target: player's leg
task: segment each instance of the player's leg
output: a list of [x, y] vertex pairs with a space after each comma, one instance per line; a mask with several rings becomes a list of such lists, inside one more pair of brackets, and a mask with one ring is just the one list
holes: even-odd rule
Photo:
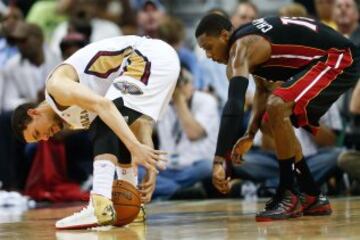
[[277, 96], [271, 95], [269, 98], [267, 108], [267, 112], [269, 116], [269, 123], [275, 144], [276, 154], [279, 161], [279, 171], [280, 175], [279, 180], [279, 184], [276, 196], [266, 204], [265, 210], [257, 214], [256, 219], [258, 221], [265, 221], [282, 219], [286, 219], [292, 217], [300, 216], [302, 210], [300, 201], [295, 193], [294, 186], [294, 172], [293, 170], [295, 162], [296, 144], [297, 141], [290, 118], [293, 102], [285, 102]]
[[78, 229], [111, 224], [115, 221], [116, 214], [111, 199], [112, 185], [114, 177], [116, 164], [118, 160], [117, 157], [119, 150], [119, 141], [117, 137], [107, 125], [102, 122], [100, 118], [96, 118], [91, 127], [92, 136], [92, 140], [94, 148], [94, 153], [93, 186], [91, 192], [89, 205], [81, 211], [70, 216], [60, 220], [56, 224], [57, 229]]
[[[296, 150], [296, 139], [290, 123], [298, 127], [302, 127], [314, 133], [316, 127], [320, 118], [339, 97], [343, 93], [348, 89], [354, 86], [359, 76], [359, 59], [353, 61], [350, 50], [341, 50], [331, 49], [326, 57], [315, 63], [273, 91], [269, 104], [268, 113], [269, 113], [271, 126], [275, 141], [277, 154], [279, 158], [280, 170], [280, 190], [282, 186], [290, 187], [290, 183], [286, 183], [281, 179], [287, 179], [292, 185], [294, 174], [292, 170], [293, 163], [296, 157], [299, 161], [297, 166], [302, 173], [298, 178], [305, 190], [314, 194], [318, 193], [315, 183], [306, 164], [302, 159], [301, 151], [299, 147]], [[261, 213], [260, 216], [266, 216], [273, 219], [277, 219], [277, 216], [272, 218], [273, 215], [281, 215], [286, 218], [287, 213], [291, 206], [285, 209], [279, 208], [280, 204], [275, 204], [276, 208], [267, 210]], [[286, 202], [287, 198], [292, 200], [294, 204], [297, 200], [295, 195], [290, 197], [291, 194], [280, 194], [280, 202]], [[287, 171], [291, 177], [281, 177]], [[285, 165], [286, 160], [288, 161]]]
[[[320, 191], [317, 186], [311, 174], [310, 174], [308, 166], [307, 166], [302, 153], [302, 149], [299, 141], [296, 137], [293, 144], [295, 153], [294, 155], [295, 157], [295, 175], [301, 191], [305, 193], [305, 192], [309, 193], [309, 192], [313, 193], [314, 191], [318, 196], [320, 193]], [[264, 137], [267, 136], [273, 139], [274, 139], [274, 136], [272, 132], [270, 124], [271, 124], [270, 121], [263, 121], [261, 126], [261, 130], [264, 135]], [[270, 199], [266, 204], [265, 209], [271, 209], [271, 208], [277, 201], [277, 199]]]
[[[321, 183], [325, 181], [327, 177], [335, 171], [337, 167], [337, 160], [341, 150], [337, 148], [333, 148], [329, 149], [325, 149], [321, 150], [316, 154], [306, 158], [306, 162], [310, 169], [317, 183]], [[316, 195], [310, 195], [303, 190], [305, 188], [300, 185], [300, 189], [302, 192], [300, 198], [302, 202], [304, 215], [320, 216], [323, 215], [331, 215], [332, 211], [330, 203], [326, 196], [320, 193]], [[295, 174], [298, 175], [297, 169]]]

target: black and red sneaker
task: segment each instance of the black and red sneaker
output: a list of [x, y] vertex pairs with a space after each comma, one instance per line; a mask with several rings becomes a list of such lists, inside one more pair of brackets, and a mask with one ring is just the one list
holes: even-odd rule
[[331, 215], [332, 211], [332, 209], [329, 201], [327, 197], [322, 194], [321, 194], [317, 196], [311, 196], [304, 193], [300, 193], [299, 197], [303, 207], [303, 214], [307, 216], [320, 216]]
[[289, 190], [284, 190], [284, 191], [275, 195], [274, 198], [267, 202], [264, 210], [256, 214], [256, 221], [261, 222], [268, 221], [281, 220], [298, 217], [302, 216], [302, 206], [300, 200], [297, 195], [293, 193]]

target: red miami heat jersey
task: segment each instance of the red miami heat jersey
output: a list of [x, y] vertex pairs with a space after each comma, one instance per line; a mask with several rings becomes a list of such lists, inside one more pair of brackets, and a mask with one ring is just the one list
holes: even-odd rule
[[269, 80], [278, 80], [285, 81], [301, 71], [310, 64], [326, 55], [330, 49], [346, 49], [348, 48], [353, 49], [357, 48], [350, 41], [331, 28], [323, 24], [312, 19], [299, 17], [300, 18], [278, 17], [267, 17], [258, 19], [235, 30], [231, 36], [229, 42], [229, 49], [236, 40], [248, 35], [258, 35], [262, 36], [270, 42], [272, 48], [270, 59], [266, 62], [256, 67], [252, 73]]

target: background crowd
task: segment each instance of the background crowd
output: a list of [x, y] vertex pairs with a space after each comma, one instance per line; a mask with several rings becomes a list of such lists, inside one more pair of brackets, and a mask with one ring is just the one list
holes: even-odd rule
[[[139, 35], [162, 39], [175, 48], [181, 61], [182, 69], [178, 84], [167, 112], [157, 125], [154, 138], [157, 147], [168, 152], [169, 163], [167, 169], [159, 173], [153, 199], [198, 199], [220, 197], [243, 197], [251, 199], [268, 195], [277, 186], [278, 166], [272, 140], [257, 134], [255, 145], [245, 157], [246, 163], [233, 169], [234, 178], [230, 196], [221, 196], [211, 185], [212, 158], [215, 151], [220, 114], [227, 97], [228, 82], [225, 72], [225, 66], [212, 62], [196, 44], [193, 33], [197, 22], [205, 14], [211, 12], [228, 17], [236, 28], [257, 18], [269, 15], [316, 18], [360, 45], [359, 7], [356, 0], [321, 0], [307, 1], [275, 0], [271, 1], [261, 0], [246, 1], [226, 0], [174, 0], [154, 1], [132, 0], [1, 0], [0, 5], [0, 174], [1, 189], [18, 191], [38, 200], [59, 201], [84, 200], [90, 188], [92, 167], [92, 147], [86, 132], [62, 132], [49, 141], [35, 144], [24, 144], [14, 137], [11, 128], [11, 113], [20, 104], [27, 102], [39, 102], [44, 100], [44, 85], [49, 71], [77, 50], [91, 42], [110, 37], [125, 35]], [[302, 145], [307, 162], [317, 182], [328, 195], [360, 195], [360, 83], [337, 102], [322, 119], [319, 134], [314, 136], [299, 128], [296, 133]], [[247, 93], [246, 116], [250, 116], [254, 86], [250, 86]], [[245, 117], [244, 130], [248, 121]], [[143, 175], [140, 168], [139, 177]]]

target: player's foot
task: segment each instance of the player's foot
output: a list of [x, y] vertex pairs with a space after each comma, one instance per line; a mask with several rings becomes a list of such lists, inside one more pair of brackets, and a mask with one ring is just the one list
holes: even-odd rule
[[299, 197], [303, 207], [303, 214], [309, 216], [320, 216], [331, 215], [332, 211], [330, 203], [327, 197], [322, 194], [321, 194], [317, 196], [311, 196], [304, 193], [301, 193]]
[[277, 193], [273, 198], [273, 199], [267, 202], [264, 210], [256, 214], [256, 221], [260, 222], [265, 221], [281, 220], [298, 217], [302, 216], [302, 206], [300, 201], [298, 197], [293, 193], [289, 190], [285, 190], [280, 193]]
[[146, 220], [146, 212], [145, 205], [143, 204], [141, 204], [139, 213], [138, 214], [136, 218], [133, 222], [134, 223], [144, 223]]
[[73, 214], [73, 215], [63, 218], [55, 223], [57, 229], [82, 229], [100, 226], [105, 225], [110, 225], [114, 223], [116, 218], [116, 214], [113, 205], [112, 201], [100, 195], [92, 194], [91, 199], [88, 206], [84, 208], [79, 212]]

